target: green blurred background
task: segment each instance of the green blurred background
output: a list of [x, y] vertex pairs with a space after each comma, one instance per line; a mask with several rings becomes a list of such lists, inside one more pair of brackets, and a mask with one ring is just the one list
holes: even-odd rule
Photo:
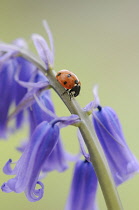
[[[18, 37], [25, 37], [30, 46], [31, 44], [30, 34], [38, 33], [46, 37], [42, 24], [43, 19], [47, 20], [53, 33], [56, 51], [55, 62], [55, 70], [68, 69], [77, 74], [82, 84], [81, 94], [76, 98], [83, 107], [93, 99], [92, 90], [93, 85], [98, 84], [101, 103], [104, 106], [108, 105], [115, 109], [118, 114], [121, 121], [126, 138], [129, 146], [139, 160], [139, 1], [118, 1], [70, 0], [71, 1], [54, 0], [14, 0], [10, 1], [6, 0], [0, 0], [0, 39], [7, 42], [10, 42]], [[15, 209], [26, 210], [42, 210], [46, 209], [51, 210], [63, 210], [66, 200], [72, 176], [73, 164], [69, 164], [70, 168], [64, 173], [51, 172], [43, 181], [45, 186], [45, 191], [43, 199], [35, 203], [30, 203], [26, 198], [24, 193], [19, 194], [11, 193], [7, 194], [0, 192], [0, 209], [5, 210], [11, 210]], [[19, 158], [20, 154], [15, 151], [15, 147], [19, 144], [22, 139], [26, 138], [27, 129], [26, 127], [15, 135], [10, 137], [8, 141], [0, 141], [0, 185], [9, 179], [8, 175], [3, 175], [2, 168], [6, 161], [11, 158], [15, 161]], [[134, 178], [123, 184], [118, 189], [125, 210], [139, 210], [139, 175], [137, 174]], [[74, 154], [79, 151], [75, 128], [65, 128], [61, 132], [66, 149]], [[56, 111], [59, 116], [68, 115], [69, 113], [56, 94], [53, 92], [53, 99], [56, 105]], [[106, 208], [100, 188], [97, 198], [98, 199], [99, 210], [105, 210]]]

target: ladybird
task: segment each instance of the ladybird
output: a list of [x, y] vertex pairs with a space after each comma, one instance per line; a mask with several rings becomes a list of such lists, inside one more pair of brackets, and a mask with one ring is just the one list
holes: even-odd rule
[[81, 84], [79, 80], [76, 75], [68, 70], [61, 70], [57, 73], [56, 77], [57, 81], [64, 87], [69, 94], [70, 96], [70, 100], [73, 96], [75, 97], [79, 95], [81, 87]]

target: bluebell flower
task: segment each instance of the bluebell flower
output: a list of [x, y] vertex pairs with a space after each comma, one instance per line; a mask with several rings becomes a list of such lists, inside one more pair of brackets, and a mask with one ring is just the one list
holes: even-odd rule
[[[57, 118], [52, 101], [50, 96], [50, 92], [51, 91], [47, 90], [42, 95], [38, 97], [39, 103], [35, 101], [31, 104], [28, 109], [29, 117], [30, 135], [32, 135], [32, 134], [36, 128], [41, 122], [45, 121], [49, 122], [56, 118]], [[53, 151], [49, 157], [45, 162], [43, 165], [42, 170], [43, 173], [45, 174], [51, 171], [56, 170], [60, 172], [61, 172], [67, 169], [68, 167], [68, 161], [76, 161], [78, 157], [78, 155], [74, 157], [74, 156], [67, 153], [64, 148], [62, 143], [60, 135], [59, 134], [58, 141], [58, 142]], [[22, 145], [17, 148], [19, 151], [23, 152], [27, 144], [27, 142], [23, 142]]]
[[[30, 133], [32, 133], [38, 124], [39, 125], [42, 121], [46, 121], [49, 122], [56, 118], [57, 116], [56, 117], [54, 106], [52, 102], [51, 97], [50, 90], [46, 90], [38, 97], [39, 103], [39, 104], [36, 102], [32, 104], [31, 109], [29, 106], [28, 112], [29, 110]], [[43, 166], [42, 168], [42, 172], [46, 174], [47, 173], [54, 170], [61, 172], [67, 169], [68, 167], [68, 162], [70, 159], [68, 154], [65, 150], [62, 143], [60, 135], [59, 134], [58, 141], [58, 142], [53, 151], [46, 161], [45, 161]], [[45, 79], [42, 74], [37, 74], [35, 78], [36, 83], [37, 82], [45, 80], [46, 76]], [[72, 155], [71, 158], [72, 159], [73, 159]], [[44, 107], [44, 111], [43, 109]]]
[[[62, 172], [68, 168], [68, 162], [71, 161], [77, 161], [77, 160], [79, 157], [79, 155], [75, 155], [75, 156], [70, 154], [64, 149], [63, 144], [61, 138], [61, 136], [59, 135], [57, 144], [53, 151], [49, 157], [45, 162], [42, 168], [42, 172], [45, 173], [47, 173], [51, 171], [56, 170], [59, 172]], [[44, 105], [47, 110], [51, 111], [50, 115], [49, 112], [44, 110], [43, 109], [38, 103], [34, 103], [29, 111], [30, 111], [30, 118], [31, 132], [33, 131], [36, 126], [37, 125], [41, 122], [45, 120], [46, 120], [49, 122], [57, 117], [55, 113], [54, 107], [52, 102], [51, 99], [50, 92], [48, 89], [43, 95], [39, 97], [40, 102]], [[69, 121], [67, 121], [67, 126], [69, 123]], [[65, 127], [66, 123], [66, 121], [64, 124]]]
[[[40, 103], [42, 103], [45, 107], [46, 108], [51, 111], [52, 114], [53, 112], [53, 116], [48, 114], [50, 113], [48, 112], [43, 111], [41, 107], [35, 102], [31, 107], [31, 109], [29, 109], [30, 123], [30, 133], [31, 133], [35, 130], [36, 126], [40, 124], [42, 121], [46, 121], [49, 122], [54, 119], [54, 115], [56, 119], [56, 116], [53, 104], [51, 100], [49, 90], [48, 91], [44, 91], [46, 92], [41, 96], [39, 97]], [[58, 141], [58, 142], [53, 151], [49, 157], [44, 163], [42, 168], [42, 172], [45, 173], [49, 172], [53, 170], [57, 170], [60, 172], [65, 170], [68, 168], [66, 151], [64, 150], [61, 139], [60, 135], [59, 134]]]
[[[7, 136], [6, 131], [7, 133], [7, 119], [9, 111], [9, 110], [15, 99], [15, 87], [14, 76], [16, 63], [12, 59], [8, 57], [8, 60], [5, 61], [5, 57], [8, 55], [4, 55], [0, 57], [0, 99], [1, 97], [0, 104], [0, 138], [6, 138]], [[12, 54], [9, 55], [12, 56]]]
[[[13, 105], [18, 105], [21, 100], [27, 92], [27, 88], [20, 86], [15, 80], [15, 76], [16, 72], [20, 69], [21, 70], [19, 76], [20, 79], [27, 82], [30, 78], [33, 72], [36, 67], [32, 64], [23, 58], [16, 57], [17, 52], [15, 51], [17, 50], [9, 50], [6, 54], [1, 54], [0, 61], [0, 76], [1, 80], [0, 89], [0, 95], [3, 100], [1, 100], [0, 105], [0, 137], [7, 137], [7, 125], [8, 115], [12, 104]], [[16, 128], [18, 128], [21, 126], [23, 119], [23, 114], [21, 111], [16, 117]], [[18, 46], [18, 45], [23, 48], [26, 47], [26, 43], [21, 39], [19, 40], [17, 39], [14, 43], [14, 45]]]
[[[45, 121], [38, 125], [34, 131], [29, 142], [24, 151], [21, 157], [13, 170], [11, 169], [10, 165], [12, 162], [11, 158], [8, 162], [7, 162], [3, 170], [5, 174], [11, 175], [15, 175], [15, 178], [10, 179], [8, 182], [3, 184], [1, 188], [2, 190], [3, 191], [8, 193], [12, 191], [17, 192], [15, 193], [20, 193], [24, 191], [28, 200], [32, 202], [40, 200], [42, 198], [44, 190], [44, 186], [43, 185], [38, 179], [44, 163], [52, 152], [58, 142], [59, 132], [59, 125], [61, 124], [66, 126], [79, 121], [78, 116], [71, 116], [69, 117], [61, 118], [57, 118], [49, 123]], [[39, 189], [35, 189], [37, 183], [38, 184], [42, 187]]]
[[83, 161], [81, 160], [76, 163], [74, 171], [73, 178], [69, 195], [66, 205], [66, 210], [95, 210], [97, 209], [96, 200], [96, 196], [98, 181], [94, 170], [91, 162], [86, 161], [88, 160]]
[[73, 210], [71, 209], [80, 210], [95, 210], [97, 209], [96, 198], [98, 182], [97, 177], [95, 173], [94, 169], [91, 162], [90, 161], [90, 156], [87, 152], [86, 150], [84, 141], [82, 136], [79, 130], [78, 131], [78, 138], [82, 155], [84, 156], [85, 160], [78, 160], [75, 165], [72, 181], [72, 182], [66, 205], [66, 210]]
[[94, 111], [92, 117], [93, 122], [96, 133], [104, 151], [109, 165], [115, 182], [117, 186], [121, 184], [130, 178], [136, 173], [139, 172], [139, 164], [136, 158], [132, 153], [129, 148], [127, 144], [123, 133], [121, 124], [116, 113], [112, 108], [108, 107], [102, 107], [98, 104], [96, 102], [98, 110], [99, 111]]
[[[43, 94], [38, 97], [38, 98], [40, 102], [38, 104], [37, 102], [33, 104], [29, 110], [30, 114], [30, 117], [31, 133], [37, 125], [41, 122], [45, 120], [46, 120], [49, 122], [57, 117], [55, 111], [53, 103], [52, 103], [50, 90], [46, 90]], [[80, 155], [80, 153], [76, 155], [73, 155], [65, 151], [61, 138], [61, 136], [59, 136], [59, 139], [57, 144], [55, 148], [49, 157], [45, 162], [42, 168], [42, 171], [44, 174], [54, 170], [57, 170], [58, 172], [62, 172], [68, 169], [68, 162], [71, 161], [76, 161], [79, 159]], [[36, 82], [45, 80], [45, 79], [42, 74], [37, 74], [35, 78], [35, 80]], [[65, 120], [64, 127], [66, 124], [66, 122]], [[68, 124], [67, 125], [69, 124], [69, 121], [67, 121]]]
[[100, 101], [98, 95], [98, 90], [96, 85], [93, 91], [95, 100], [89, 103], [83, 110], [89, 113], [93, 112], [92, 113], [92, 119], [97, 136], [100, 142], [106, 156], [112, 175], [117, 186], [121, 184], [127, 180], [133, 177], [133, 175], [134, 175], [139, 172], [139, 162], [130, 150], [127, 144], [123, 133], [121, 124], [116, 113], [112, 108], [108, 107], [103, 107], [100, 105]]
[[[28, 87], [22, 86], [21, 84], [14, 80], [14, 76], [20, 68], [20, 72], [18, 76], [20, 81], [25, 82], [31, 82], [33, 74], [38, 69], [32, 63], [21, 57], [17, 57], [20, 48], [26, 50], [28, 47], [26, 42], [22, 39], [18, 39], [13, 42], [13, 46], [2, 43], [0, 45], [1, 50], [3, 50], [3, 52], [8, 52], [4, 54], [1, 53], [0, 56], [1, 56], [0, 61], [0, 71], [2, 75], [1, 78], [3, 78], [3, 82], [1, 84], [0, 89], [1, 94], [3, 90], [4, 87], [6, 93], [5, 96], [5, 101], [1, 102], [0, 112], [3, 112], [1, 113], [0, 122], [0, 136], [4, 138], [5, 136], [6, 138], [6, 132], [7, 126], [6, 126], [8, 114], [11, 105], [14, 100], [16, 106], [18, 106], [17, 110], [15, 111], [16, 115], [16, 128], [20, 128], [23, 122], [24, 111], [22, 110], [26, 107], [22, 107], [23, 103], [21, 105], [21, 101], [24, 102], [23, 100], [24, 96], [26, 101], [27, 101], [31, 94], [26, 95], [28, 92]], [[44, 20], [44, 27], [46, 30], [50, 43], [50, 47], [48, 47], [48, 45], [46, 41], [39, 35], [34, 34], [32, 37], [35, 46], [38, 52], [40, 57], [44, 62], [46, 65], [46, 70], [53, 67], [54, 59], [54, 47], [52, 35], [50, 30], [46, 22]], [[5, 68], [9, 69], [7, 73], [1, 70]], [[12, 81], [12, 87], [10, 91], [11, 84], [11, 81]], [[7, 94], [10, 94], [10, 97], [7, 97]], [[13, 78], [11, 79], [11, 73]], [[5, 79], [7, 83], [4, 83]], [[9, 74], [9, 77], [6, 75], [7, 74]], [[4, 105], [6, 107], [3, 107], [3, 103]], [[9, 82], [7, 79], [9, 78]]]
[[109, 107], [102, 107], [98, 106], [98, 111], [94, 111], [93, 116], [93, 121], [96, 133], [101, 144], [103, 148], [111, 170], [114, 180], [116, 184], [117, 185], [121, 184], [133, 176], [135, 173], [139, 172], [139, 164], [137, 160], [130, 150], [125, 140], [120, 122], [117, 115], [113, 109]]

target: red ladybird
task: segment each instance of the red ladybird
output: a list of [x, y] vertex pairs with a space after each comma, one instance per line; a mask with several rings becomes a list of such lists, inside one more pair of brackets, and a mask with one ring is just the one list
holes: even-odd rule
[[75, 74], [67, 70], [61, 70], [57, 73], [56, 78], [57, 80], [68, 92], [70, 96], [70, 98], [74, 96], [75, 97], [79, 95], [81, 87], [81, 84], [79, 80]]

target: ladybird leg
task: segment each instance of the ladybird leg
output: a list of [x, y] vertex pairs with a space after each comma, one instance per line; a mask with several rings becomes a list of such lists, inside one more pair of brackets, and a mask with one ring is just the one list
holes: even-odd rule
[[73, 99], [73, 94], [71, 93], [69, 95], [70, 97], [70, 101], [72, 97]]
[[70, 90], [66, 89], [61, 95], [61, 96], [68, 92]]
[[74, 95], [74, 91], [72, 91], [72, 89], [69, 91], [70, 101], [72, 97], [73, 99]]

